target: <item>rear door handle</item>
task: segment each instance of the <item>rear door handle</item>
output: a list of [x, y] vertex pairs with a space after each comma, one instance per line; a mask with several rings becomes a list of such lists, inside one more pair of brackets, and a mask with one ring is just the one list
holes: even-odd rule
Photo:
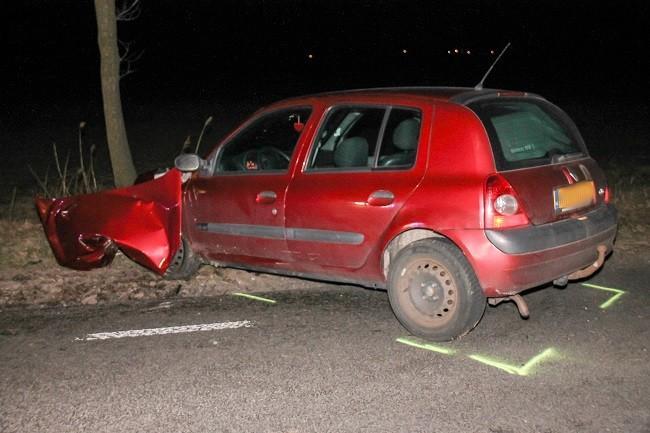
[[386, 190], [377, 190], [370, 194], [367, 200], [367, 203], [372, 206], [386, 206], [392, 204], [395, 198], [394, 194], [390, 191]]
[[262, 191], [257, 194], [256, 199], [256, 203], [261, 204], [269, 204], [275, 202], [275, 201], [277, 197], [276, 193], [272, 191]]

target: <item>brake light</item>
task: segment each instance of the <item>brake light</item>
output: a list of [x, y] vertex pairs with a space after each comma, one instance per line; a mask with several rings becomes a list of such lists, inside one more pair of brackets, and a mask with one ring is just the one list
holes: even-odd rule
[[485, 186], [485, 229], [499, 229], [516, 227], [531, 224], [522, 206], [522, 203], [514, 189], [504, 177], [498, 174], [495, 174], [488, 177]]

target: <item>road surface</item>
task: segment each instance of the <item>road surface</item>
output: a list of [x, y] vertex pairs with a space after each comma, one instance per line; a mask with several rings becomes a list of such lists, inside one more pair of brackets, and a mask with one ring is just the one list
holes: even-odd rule
[[[544, 432], [650, 432], [650, 369], [648, 365], [649, 268], [613, 258], [587, 283], [619, 290], [625, 293], [572, 284], [562, 291], [551, 287], [525, 295], [531, 310], [530, 320], [520, 319], [512, 302], [488, 308], [478, 328], [458, 342], [430, 345], [409, 336], [392, 315], [385, 292], [347, 286], [325, 285], [309, 292], [276, 292], [261, 295], [274, 300], [275, 304], [237, 296], [109, 306], [0, 310], [0, 432]], [[599, 308], [615, 296], [606, 308]]]

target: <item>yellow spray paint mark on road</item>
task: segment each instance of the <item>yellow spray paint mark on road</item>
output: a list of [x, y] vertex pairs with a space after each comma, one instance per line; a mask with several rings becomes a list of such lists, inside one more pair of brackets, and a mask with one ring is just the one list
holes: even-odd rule
[[622, 295], [626, 293], [625, 291], [619, 289], [606, 287], [587, 283], [583, 283], [580, 285], [590, 288], [596, 289], [613, 293], [616, 293], [613, 296], [599, 306], [599, 308], [604, 309], [608, 308], [618, 300]]
[[[555, 357], [559, 357], [559, 352], [553, 348], [548, 348], [533, 357], [524, 364], [519, 366], [504, 362], [491, 357], [475, 354], [466, 356], [473, 360], [504, 371], [512, 375], [527, 376], [532, 373], [533, 369], [541, 363]], [[447, 355], [454, 355], [458, 353], [455, 350], [450, 348], [432, 344], [415, 338], [400, 337], [394, 341], [413, 347]]]
[[526, 376], [530, 374], [533, 368], [542, 362], [558, 355], [558, 352], [553, 348], [548, 348], [532, 358], [523, 365], [519, 367], [487, 357], [480, 355], [468, 355], [469, 358], [482, 363], [502, 370], [513, 375]]
[[236, 293], [232, 293], [232, 295], [249, 299], [263, 302], [271, 304], [275, 304], [278, 302], [277, 301], [270, 299], [258, 296], [251, 295], [246, 293], [234, 292]]
[[414, 347], [435, 352], [450, 355], [456, 352], [452, 349], [442, 347], [423, 342], [420, 342], [414, 339], [410, 338], [401, 337], [396, 339], [397, 342]]

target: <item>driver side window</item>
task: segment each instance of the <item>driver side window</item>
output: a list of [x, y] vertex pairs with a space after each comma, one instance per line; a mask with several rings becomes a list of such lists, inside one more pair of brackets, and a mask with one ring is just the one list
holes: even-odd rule
[[225, 145], [216, 167], [216, 172], [251, 172], [286, 171], [301, 133], [311, 113], [311, 108], [299, 108], [285, 109], [262, 115], [247, 126]]

